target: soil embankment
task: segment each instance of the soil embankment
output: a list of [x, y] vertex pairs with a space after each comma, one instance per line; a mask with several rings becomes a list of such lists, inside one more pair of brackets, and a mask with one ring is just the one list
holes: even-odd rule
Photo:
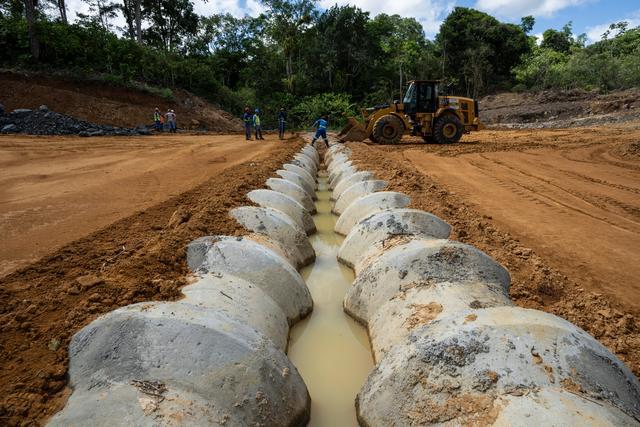
[[74, 81], [43, 76], [9, 73], [0, 73], [0, 104], [4, 105], [7, 112], [21, 108], [37, 109], [41, 105], [45, 105], [53, 111], [95, 124], [131, 128], [152, 124], [154, 108], [158, 107], [164, 113], [170, 108], [176, 111], [178, 127], [182, 129], [203, 130], [226, 133], [243, 131], [241, 120], [196, 96], [184, 90], [173, 89], [173, 99], [170, 100], [138, 90], [119, 87], [105, 83], [88, 81]]
[[640, 374], [640, 289], [636, 280], [640, 272], [637, 260], [637, 249], [640, 245], [640, 160], [637, 153], [637, 142], [640, 137], [640, 122], [621, 126], [586, 129], [498, 131], [486, 131], [465, 136], [460, 144], [450, 146], [407, 144], [392, 147], [351, 143], [354, 159], [360, 168], [374, 171], [376, 176], [389, 182], [391, 190], [403, 192], [411, 196], [413, 206], [433, 213], [451, 224], [453, 228], [452, 238], [475, 245], [503, 264], [512, 274], [511, 296], [517, 304], [554, 313], [578, 325], [594, 336], [625, 362], [636, 374]]
[[[32, 220], [33, 230], [25, 226], [22, 245], [49, 254], [25, 268], [0, 278], [0, 413], [2, 425], [22, 425], [29, 422], [41, 422], [61, 408], [64, 402], [68, 359], [67, 346], [72, 335], [99, 315], [134, 302], [177, 299], [186, 280], [185, 245], [197, 237], [215, 234], [238, 235], [245, 232], [227, 215], [230, 209], [247, 204], [246, 192], [264, 186], [264, 182], [303, 145], [301, 140], [291, 139], [283, 143], [270, 136], [265, 143], [248, 143], [238, 137], [185, 137], [177, 139], [135, 138], [127, 141], [120, 139], [65, 139], [66, 148], [53, 149], [62, 139], [35, 142], [29, 146], [15, 147], [15, 137], [0, 138], [0, 144], [13, 145], [11, 160], [17, 164], [27, 158], [30, 165], [20, 177], [21, 168], [13, 168], [13, 185], [4, 184], [4, 192], [11, 195], [13, 202], [31, 204], [27, 210], [42, 218]], [[17, 205], [14, 214], [3, 215], [3, 225], [22, 226], [14, 220], [22, 208]], [[50, 254], [46, 248], [36, 249], [39, 244], [64, 245]], [[47, 229], [53, 236], [47, 241]], [[245, 144], [255, 144], [252, 150]]]
[[537, 93], [514, 93], [510, 92], [487, 96], [480, 100], [480, 116], [483, 123], [490, 126], [517, 128], [562, 128], [582, 126], [590, 126], [626, 122], [640, 119], [640, 89], [635, 88], [623, 91], [617, 91], [606, 94], [600, 94], [595, 91], [572, 90], [564, 91], [549, 90]]

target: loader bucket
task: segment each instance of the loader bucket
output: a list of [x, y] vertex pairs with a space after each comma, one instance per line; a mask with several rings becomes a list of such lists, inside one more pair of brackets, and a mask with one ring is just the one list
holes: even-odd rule
[[355, 141], [361, 141], [365, 140], [368, 136], [365, 128], [354, 117], [350, 117], [346, 126], [342, 129], [338, 135], [340, 142]]

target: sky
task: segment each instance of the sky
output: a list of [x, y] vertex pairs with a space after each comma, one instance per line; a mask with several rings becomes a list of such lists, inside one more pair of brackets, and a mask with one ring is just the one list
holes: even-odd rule
[[[531, 34], [539, 36], [548, 28], [560, 29], [571, 20], [573, 24], [573, 31], [575, 35], [586, 33], [588, 43], [598, 41], [612, 22], [628, 21], [631, 27], [640, 26], [640, 0], [318, 0], [320, 7], [329, 8], [335, 4], [342, 5], [351, 4], [369, 12], [374, 16], [380, 13], [397, 14], [407, 17], [415, 17], [422, 25], [428, 38], [432, 39], [437, 32], [442, 21], [455, 6], [471, 7], [489, 13], [504, 22], [519, 23], [522, 16], [533, 15], [537, 22]], [[259, 0], [194, 0], [196, 13], [207, 16], [216, 13], [230, 13], [235, 16], [240, 17], [246, 15], [257, 16], [262, 10]], [[86, 3], [82, 0], [66, 0], [70, 11], [69, 16], [73, 17], [75, 12], [87, 12]], [[116, 25], [124, 24], [116, 21]]]

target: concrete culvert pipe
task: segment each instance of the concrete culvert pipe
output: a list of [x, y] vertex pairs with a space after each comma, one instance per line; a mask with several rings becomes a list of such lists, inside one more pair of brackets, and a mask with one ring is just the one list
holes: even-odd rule
[[300, 152], [293, 157], [293, 160], [297, 160], [304, 163], [306, 165], [317, 173], [319, 169], [319, 165], [315, 163], [315, 159], [310, 156], [307, 154]]
[[334, 144], [325, 152], [324, 157], [324, 162], [326, 166], [333, 161], [334, 157], [338, 154], [343, 154], [348, 157], [351, 157], [351, 149], [341, 144]]
[[337, 175], [341, 174], [343, 170], [347, 170], [350, 168], [356, 169], [355, 168], [351, 161], [345, 161], [347, 162], [342, 162], [337, 164], [333, 163], [334, 167], [330, 169], [329, 168], [327, 169], [328, 175], [328, 181], [331, 182], [335, 179]]
[[276, 302], [286, 315], [290, 326], [311, 312], [313, 303], [310, 293], [302, 277], [286, 260], [272, 250], [249, 239], [240, 237], [212, 236], [197, 239], [187, 246], [187, 261], [190, 268], [197, 274], [203, 275], [208, 273], [220, 275], [230, 275], [235, 276], [255, 285]]
[[344, 179], [340, 181], [333, 190], [330, 200], [334, 201], [337, 200], [344, 190], [355, 183], [370, 180], [375, 178], [375, 176], [372, 172], [368, 171], [361, 171], [355, 173]]
[[309, 416], [310, 400], [306, 387], [296, 369], [286, 356], [273, 345], [272, 341], [248, 326], [217, 311], [179, 302], [167, 303], [142, 303], [120, 309], [100, 317], [73, 336], [70, 347], [69, 379], [73, 392], [64, 409], [51, 419], [50, 426], [89, 425], [103, 426], [212, 425], [304, 425]]
[[331, 178], [333, 173], [334, 173], [340, 168], [346, 166], [353, 166], [352, 161], [348, 158], [341, 154], [337, 154], [339, 155], [334, 156], [331, 162], [325, 165], [329, 178]]
[[381, 212], [375, 213], [361, 221], [353, 227], [343, 242], [338, 253], [338, 260], [344, 264], [354, 269], [357, 275], [361, 268], [362, 261], [378, 256], [384, 250], [404, 238], [430, 238], [445, 239], [449, 237], [451, 227], [439, 218], [429, 213], [420, 210], [403, 208], [405, 209], [392, 209]]
[[290, 163], [295, 164], [309, 171], [313, 176], [317, 176], [318, 168], [313, 160], [307, 156], [303, 154], [296, 154]]
[[347, 207], [355, 200], [366, 195], [383, 190], [388, 186], [388, 182], [381, 180], [367, 180], [369, 181], [356, 182], [346, 189], [336, 201], [332, 211], [333, 213], [338, 215], [342, 214]]
[[313, 262], [315, 258], [315, 253], [313, 248], [310, 243], [304, 230], [299, 227], [292, 219], [282, 212], [271, 208], [265, 208], [259, 207], [248, 206], [232, 209], [229, 215], [245, 228], [256, 233], [264, 235], [278, 242], [282, 248], [284, 252], [288, 254], [289, 258], [295, 260], [295, 267], [299, 269]]
[[287, 163], [282, 166], [284, 170], [296, 173], [300, 175], [315, 189], [317, 189], [317, 181], [316, 177], [317, 175], [304, 168], [299, 166], [292, 163]]
[[269, 178], [266, 182], [267, 187], [274, 191], [282, 193], [291, 197], [299, 203], [311, 214], [316, 214], [316, 208], [312, 199], [302, 187], [290, 181], [279, 178]]
[[433, 239], [416, 239], [390, 249], [381, 251], [379, 256], [371, 261], [357, 276], [345, 298], [344, 307], [351, 316], [366, 324], [379, 308], [392, 298], [402, 297], [402, 291], [411, 287], [422, 287], [444, 282], [459, 284], [469, 283], [484, 285], [508, 296], [510, 281], [509, 273], [493, 259], [475, 247], [454, 241]]
[[274, 300], [257, 285], [235, 276], [221, 273], [212, 273], [203, 276], [195, 283], [181, 289], [185, 297], [181, 302], [216, 310], [253, 328], [272, 340], [275, 346], [281, 350], [286, 351], [289, 328], [288, 320], [284, 312]]
[[286, 164], [290, 164], [299, 167], [299, 168], [305, 170], [315, 181], [315, 177], [319, 176], [318, 175], [318, 171], [315, 168], [311, 167], [305, 160], [304, 162], [297, 159], [292, 159], [288, 161], [290, 162], [283, 165], [284, 170], [288, 170], [285, 166]]
[[303, 188], [307, 194], [312, 200], [316, 200], [317, 198], [315, 191], [315, 184], [312, 184], [306, 181], [304, 177], [296, 173], [290, 171], [282, 170], [277, 170], [275, 173], [283, 179], [287, 180], [296, 184]]
[[329, 190], [334, 190], [335, 186], [339, 184], [341, 180], [345, 179], [359, 171], [358, 169], [352, 166], [345, 166], [335, 171], [334, 177], [328, 177], [328, 186]]
[[315, 224], [311, 215], [301, 204], [291, 197], [285, 194], [276, 191], [264, 189], [250, 191], [247, 196], [251, 201], [261, 206], [276, 209], [281, 211], [287, 215], [309, 235], [313, 234], [316, 230]]
[[[542, 425], [541, 419], [553, 420], [553, 425], [608, 425], [607, 421], [614, 420], [626, 425], [637, 425], [640, 418], [640, 384], [627, 367], [592, 337], [574, 325], [556, 316], [539, 311], [513, 307], [499, 307], [458, 312], [415, 330], [404, 343], [396, 345], [384, 357], [369, 377], [357, 398], [358, 417], [362, 425], [421, 425], [445, 423], [459, 425], [479, 423], [495, 426], [498, 420], [508, 420], [507, 425]], [[501, 413], [508, 410], [509, 419]], [[564, 398], [570, 394], [578, 399]], [[542, 408], [542, 413], [531, 412]]]
[[334, 156], [331, 162], [330, 162], [326, 164], [326, 168], [328, 172], [330, 175], [337, 169], [343, 166], [351, 166], [353, 165], [351, 160], [346, 156], [341, 154], [337, 154], [339, 155]]
[[[470, 308], [483, 308], [513, 305], [508, 295], [503, 289], [476, 282], [443, 282], [427, 285], [423, 282], [412, 284], [400, 284], [399, 289], [392, 297], [368, 316], [367, 323], [374, 359], [380, 361], [387, 351], [395, 345], [404, 342], [413, 330], [430, 322]], [[398, 282], [387, 284], [392, 286]]]
[[316, 166], [320, 166], [320, 157], [318, 152], [315, 148], [310, 145], [307, 145], [302, 148], [301, 152], [309, 156], [314, 159]]
[[334, 230], [341, 235], [346, 236], [356, 224], [373, 213], [389, 209], [399, 208], [403, 208], [409, 205], [411, 200], [408, 196], [402, 193], [394, 192], [377, 192], [359, 198], [353, 201], [344, 211], [337, 220]]

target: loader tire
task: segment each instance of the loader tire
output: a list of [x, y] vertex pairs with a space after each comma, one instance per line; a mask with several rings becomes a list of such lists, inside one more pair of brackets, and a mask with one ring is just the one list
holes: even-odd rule
[[389, 114], [380, 118], [375, 122], [372, 133], [372, 141], [382, 144], [395, 144], [399, 142], [404, 132], [404, 125], [401, 119], [394, 115]]
[[438, 144], [449, 144], [458, 142], [462, 136], [464, 129], [462, 124], [456, 115], [448, 114], [437, 119], [434, 125], [433, 137]]

